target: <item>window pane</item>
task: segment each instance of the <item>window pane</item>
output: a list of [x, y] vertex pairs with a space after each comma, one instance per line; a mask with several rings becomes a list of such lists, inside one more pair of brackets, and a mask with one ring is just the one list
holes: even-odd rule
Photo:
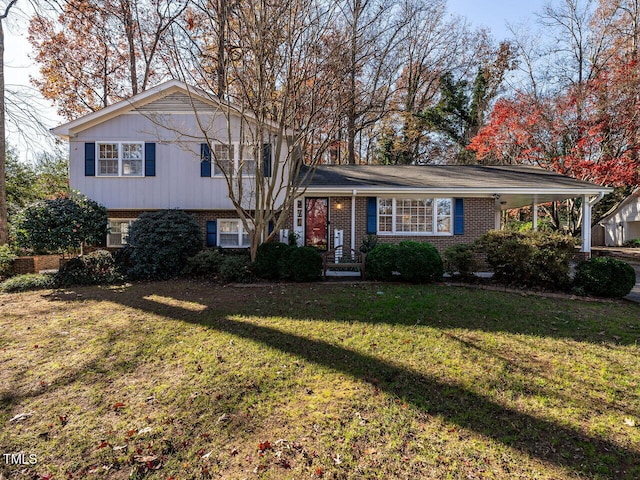
[[222, 175], [232, 173], [233, 163], [233, 146], [218, 144], [213, 145], [214, 165], [214, 175]]
[[114, 144], [99, 144], [99, 159], [118, 159], [118, 144], [116, 143]]
[[122, 171], [122, 175], [133, 176], [142, 176], [142, 167], [143, 163], [142, 160], [123, 160]]
[[240, 154], [240, 165], [239, 165], [242, 175], [249, 176], [256, 176], [256, 167], [255, 150], [252, 146], [246, 145], [242, 147]]
[[104, 160], [100, 159], [98, 162], [98, 175], [118, 175], [118, 159], [112, 160]]
[[142, 144], [138, 143], [122, 143], [123, 155], [123, 159], [128, 160], [128, 159], [135, 160], [142, 160], [142, 153], [143, 151]]
[[392, 223], [393, 203], [392, 199], [378, 199], [378, 230], [381, 232], [392, 232]]
[[451, 233], [451, 219], [452, 203], [451, 199], [437, 199], [437, 233]]
[[398, 199], [396, 202], [396, 232], [423, 233], [431, 233], [433, 230], [433, 204], [432, 199]]

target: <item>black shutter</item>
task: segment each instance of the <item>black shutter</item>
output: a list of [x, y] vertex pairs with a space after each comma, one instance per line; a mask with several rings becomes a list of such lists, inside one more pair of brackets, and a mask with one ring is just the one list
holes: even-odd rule
[[96, 148], [95, 143], [85, 143], [85, 176], [95, 176], [96, 172], [95, 157], [95, 150]]
[[201, 146], [201, 177], [211, 177], [211, 151], [208, 143], [202, 143]]
[[377, 234], [377, 197], [367, 197], [367, 234]]
[[206, 221], [206, 246], [217, 246], [217, 220]]
[[145, 176], [152, 177], [156, 175], [156, 147], [155, 143], [145, 143]]
[[272, 173], [272, 146], [269, 142], [263, 145], [263, 173], [264, 177], [271, 177]]

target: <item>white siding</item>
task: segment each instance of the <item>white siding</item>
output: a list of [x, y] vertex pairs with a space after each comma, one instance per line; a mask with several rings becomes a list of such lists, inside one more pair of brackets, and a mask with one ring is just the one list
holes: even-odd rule
[[[129, 113], [106, 121], [81, 132], [70, 140], [70, 186], [110, 209], [165, 209], [169, 208], [192, 209], [232, 209], [233, 205], [228, 197], [227, 185], [224, 178], [200, 177], [200, 144], [204, 141], [193, 112], [178, 113]], [[115, 177], [85, 176], [84, 161], [85, 143], [102, 142], [142, 141], [156, 143], [156, 177]], [[229, 123], [222, 114], [205, 114], [200, 116], [201, 124], [206, 125], [210, 141], [239, 142], [240, 119], [234, 116]], [[171, 101], [164, 101], [157, 105], [164, 110]], [[250, 180], [246, 180], [245, 189], [250, 188]], [[145, 112], [152, 112], [151, 108], [147, 107]]]
[[638, 222], [640, 222], [640, 198], [635, 198], [624, 206], [604, 223], [605, 231], [605, 244], [608, 246], [619, 246], [630, 240], [638, 237]]

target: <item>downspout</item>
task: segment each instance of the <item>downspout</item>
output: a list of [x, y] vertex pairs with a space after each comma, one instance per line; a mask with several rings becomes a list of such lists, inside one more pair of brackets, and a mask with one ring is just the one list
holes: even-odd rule
[[352, 192], [351, 207], [351, 249], [355, 251], [355, 234], [356, 230], [355, 226], [356, 206], [356, 202], [357, 190], [354, 188]]
[[582, 247], [581, 251], [587, 255], [587, 258], [591, 256], [591, 245], [592, 237], [591, 239], [592, 207], [600, 201], [604, 196], [604, 192], [600, 191], [596, 196], [589, 198], [585, 195], [583, 197], [583, 205], [582, 234]]
[[591, 207], [595, 206], [605, 195], [605, 193], [601, 191], [597, 196], [595, 196], [589, 200], [589, 203]]

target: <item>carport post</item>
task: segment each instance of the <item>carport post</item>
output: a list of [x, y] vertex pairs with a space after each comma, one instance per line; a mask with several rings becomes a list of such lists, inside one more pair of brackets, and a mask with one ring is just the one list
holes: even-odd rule
[[582, 218], [582, 247], [581, 251], [590, 255], [591, 253], [591, 234], [592, 212], [592, 205], [589, 196], [583, 194], [582, 201], [582, 209], [583, 213]]

